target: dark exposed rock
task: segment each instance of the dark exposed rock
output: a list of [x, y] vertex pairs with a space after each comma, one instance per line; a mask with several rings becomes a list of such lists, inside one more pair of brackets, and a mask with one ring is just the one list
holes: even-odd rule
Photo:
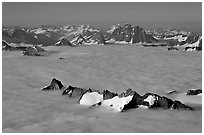
[[157, 44], [150, 43], [152, 44], [142, 44], [142, 46], [147, 47], [162, 47], [169, 46], [165, 43]]
[[80, 88], [71, 86], [70, 84], [69, 87], [64, 90], [62, 94], [63, 95], [68, 95], [69, 97], [73, 97], [73, 98], [77, 97], [81, 97], [86, 90], [87, 92], [87, 90]]
[[189, 35], [186, 40], [185, 43], [191, 44], [196, 42], [199, 38], [199, 36], [193, 35]]
[[181, 46], [187, 43], [185, 42], [187, 41], [182, 41], [178, 44]]
[[43, 56], [43, 55], [36, 53], [32, 52], [25, 50], [27, 51], [23, 51], [22, 54], [24, 56]]
[[168, 109], [172, 106], [173, 102], [172, 100], [166, 97], [162, 96], [163, 97], [158, 98], [158, 102], [157, 100], [155, 106], [158, 107], [160, 107], [164, 109]]
[[176, 100], [173, 102], [173, 106], [172, 104], [171, 109], [184, 110], [194, 110], [194, 109], [181, 103], [181, 102]]
[[96, 33], [93, 37], [93, 40], [99, 44], [103, 44], [104, 46], [105, 42], [105, 41], [103, 33], [99, 32], [100, 33]]
[[34, 45], [30, 48], [32, 48], [37, 52], [44, 52], [46, 51], [42, 48], [36, 45]]
[[38, 52], [44, 52], [45, 50], [44, 49], [37, 46], [31, 46], [33, 47], [30, 46], [28, 47], [27, 48], [27, 49], [22, 52], [22, 55], [33, 56], [44, 56]]
[[149, 108], [156, 108], [171, 109], [176, 109], [189, 110], [193, 110], [192, 108], [183, 104], [179, 101], [173, 101], [170, 99], [166, 97], [162, 96], [162, 97], [156, 94], [150, 93], [146, 93], [146, 94], [142, 96], [143, 101], [142, 105], [144, 105], [148, 107]]
[[202, 39], [201, 39], [197, 48], [198, 51], [201, 51], [202, 49]]
[[122, 28], [120, 25], [112, 26], [110, 30], [107, 31], [108, 35], [107, 33], [108, 36], [116, 41], [125, 41], [133, 44], [136, 43], [145, 43], [143, 42], [150, 43], [158, 41], [153, 37], [152, 36], [147, 34], [142, 28], [139, 28], [139, 26], [133, 26], [133, 27], [129, 24], [125, 24]]
[[79, 27], [75, 29], [76, 30], [70, 32], [66, 37], [66, 39], [67, 39], [75, 46], [79, 45], [83, 45], [100, 44], [105, 44], [105, 41], [103, 32], [90, 26], [85, 26], [83, 25]]
[[26, 43], [39, 44], [39, 42], [35, 37], [33, 33], [27, 33], [25, 30], [21, 29], [15, 29], [12, 35], [12, 38], [15, 38], [20, 40], [21, 42]]
[[[187, 110], [194, 110], [194, 109], [176, 100], [174, 101], [164, 96], [161, 96], [157, 94], [151, 93], [146, 93], [142, 96], [141, 96], [135, 91], [131, 89], [130, 88], [118, 95], [119, 94], [111, 92], [108, 90], [100, 91], [89, 89], [85, 89], [77, 87], [74, 87], [70, 85], [62, 92], [62, 95], [67, 95], [72, 98], [79, 98], [79, 103], [84, 105], [88, 105], [95, 106], [104, 105], [109, 107], [119, 112], [129, 109], [141, 107], [143, 107], [151, 109], [155, 109], [159, 108], [166, 109]], [[51, 83], [50, 85], [43, 88], [42, 90], [48, 90], [57, 89], [62, 90], [62, 88], [64, 88], [63, 84], [58, 80], [54, 78], [53, 78]], [[189, 90], [186, 95], [196, 95], [202, 93], [202, 89], [199, 89], [195, 90]], [[175, 92], [177, 91], [171, 91], [170, 94]]]
[[28, 49], [26, 48], [28, 47], [21, 46], [23, 47], [15, 47], [8, 45], [8, 43], [7, 42], [2, 40], [2, 50], [7, 51], [20, 51]]
[[[107, 33], [95, 28], [88, 26], [71, 26], [66, 29], [63, 27], [56, 28], [52, 27], [51, 26], [47, 27], [42, 26], [38, 28], [22, 28], [17, 27], [13, 29], [13, 33], [8, 30], [4, 29], [2, 32], [3, 39], [10, 43], [22, 43], [33, 44], [37, 45], [38, 44], [42, 44], [46, 46], [49, 45], [53, 45], [57, 42], [59, 42], [55, 45], [59, 46], [66, 45], [70, 46], [74, 46], [84, 44], [106, 44], [106, 40], [113, 39], [116, 41], [125, 41], [125, 42], [134, 44], [135, 43], [144, 42], [149, 43], [157, 41], [155, 38], [150, 35], [147, 34], [143, 29], [138, 27], [132, 26], [129, 24], [125, 24], [123, 27], [119, 26], [120, 25], [116, 26], [112, 33]], [[65, 42], [64, 39], [69, 40], [69, 44], [66, 40]], [[58, 40], [62, 38], [62, 42]]]
[[62, 39], [54, 45], [58, 46], [72, 46], [72, 45], [68, 40], [63, 38], [64, 39]]
[[44, 90], [62, 90], [60, 89], [64, 88], [63, 84], [58, 80], [54, 78], [53, 78], [50, 84], [51, 85], [46, 86], [43, 88], [41, 89]]
[[174, 47], [169, 47], [168, 50], [180, 50], [178, 48]]
[[179, 93], [175, 90], [172, 90], [166, 93], [169, 95], [175, 93]]
[[187, 45], [183, 51], [189, 51], [187, 50], [193, 51], [191, 50], [200, 51], [202, 50], [202, 36], [197, 36], [199, 35], [193, 36], [195, 35], [191, 35], [189, 36], [188, 37], [185, 42], [184, 40], [181, 44], [180, 42], [180, 45], [184, 45], [187, 44]]
[[4, 51], [10, 50], [14, 50], [16, 48], [14, 48], [10, 46], [9, 46], [7, 42], [2, 40], [2, 50], [6, 50]]
[[7, 31], [3, 30], [2, 31], [2, 36], [8, 37], [12, 37], [11, 36]]
[[186, 94], [187, 95], [197, 95], [203, 92], [202, 91], [201, 89], [195, 89], [193, 90], [188, 90]]
[[142, 104], [142, 99], [140, 95], [135, 91], [133, 91], [133, 90], [129, 88], [130, 89], [127, 89], [125, 93], [122, 93], [118, 96], [121, 97], [126, 97], [131, 95], [132, 96], [133, 96], [131, 101], [127, 104], [124, 106], [123, 110], [134, 108], [140, 107], [138, 106]]
[[200, 51], [200, 48], [198, 47], [192, 47], [188, 46], [186, 47], [185, 47], [183, 51], [185, 52], [186, 51]]
[[114, 93], [107, 90], [104, 90], [103, 93], [103, 100], [109, 99], [114, 98], [112, 97], [119, 95], [116, 93]]
[[132, 33], [132, 29], [130, 24], [125, 24], [123, 28], [125, 37], [124, 36], [124, 41], [129, 42], [131, 41], [132, 36], [131, 31]]
[[142, 97], [141, 95], [142, 101], [141, 105], [143, 105], [149, 107], [149, 108], [156, 107], [156, 102], [155, 101], [159, 99], [157, 98], [162, 98], [158, 95], [153, 93], [145, 93]]
[[8, 34], [7, 30], [2, 32], [3, 36], [2, 34], [2, 39], [3, 39], [10, 43], [21, 43], [32, 44], [39, 45], [37, 44], [48, 45], [52, 45], [56, 43], [59, 39], [62, 36], [60, 32], [54, 31], [56, 32], [51, 31], [47, 31], [44, 33], [35, 34], [34, 32], [30, 31], [25, 28], [24, 29], [22, 28], [17, 28], [19, 27], [15, 28], [14, 29], [12, 34]]

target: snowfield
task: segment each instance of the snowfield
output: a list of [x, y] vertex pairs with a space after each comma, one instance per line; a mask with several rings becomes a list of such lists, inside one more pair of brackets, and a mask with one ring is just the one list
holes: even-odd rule
[[[158, 47], [156, 48], [148, 48], [131, 45], [108, 45], [106, 46], [65, 47], [44, 47], [51, 52], [46, 56], [42, 57], [22, 56], [20, 51], [8, 52], [2, 52], [2, 132], [82, 132], [122, 132], [126, 133], [133, 132], [202, 132], [202, 110], [190, 111], [166, 110], [153, 110], [140, 108], [136, 109], [132, 109], [121, 113], [116, 113], [101, 107], [90, 107], [79, 105], [77, 100], [68, 98], [67, 96], [62, 96], [60, 90], [52, 91], [41, 91], [41, 88], [49, 84], [54, 77], [62, 82], [66, 86], [71, 85], [83, 88], [88, 88], [102, 90], [107, 89], [114, 92], [120, 93], [124, 91], [129, 87], [136, 91], [141, 95], [147, 92], [153, 92], [161, 95], [165, 95], [168, 90], [175, 90], [184, 94], [188, 89], [197, 88], [202, 88], [202, 52], [167, 51], [167, 48]], [[200, 99], [196, 103], [201, 104]], [[197, 97], [192, 99], [196, 101]], [[59, 59], [60, 57], [65, 59]]]

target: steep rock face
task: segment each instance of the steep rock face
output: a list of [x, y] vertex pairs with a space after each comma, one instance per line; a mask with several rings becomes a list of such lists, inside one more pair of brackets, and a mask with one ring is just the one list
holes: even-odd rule
[[12, 47], [8, 45], [8, 43], [7, 42], [2, 40], [2, 50], [8, 51], [6, 50], [12, 50]]
[[149, 108], [156, 108], [171, 109], [186, 110], [192, 110], [194, 109], [190, 107], [186, 105], [185, 105], [179, 101], [175, 100], [174, 101], [166, 97], [157, 95], [158, 94], [150, 93], [146, 93], [146, 94], [142, 96], [142, 101], [143, 101], [141, 105], [145, 106]]
[[107, 90], [104, 90], [103, 93], [103, 100], [105, 100], [113, 98], [114, 96], [118, 96], [118, 94], [116, 93], [111, 92]]
[[140, 107], [138, 106], [142, 104], [142, 99], [140, 95], [135, 91], [134, 91], [131, 89], [127, 89], [126, 92], [124, 92], [120, 94], [119, 95], [120, 98], [131, 96], [132, 96], [132, 99], [128, 103], [124, 105], [123, 110], [134, 108]]
[[78, 87], [74, 87], [70, 85], [68, 85], [70, 86], [66, 88], [62, 93], [62, 95], [67, 95], [72, 98], [74, 98], [78, 97], [78, 98], [82, 96], [85, 91], [86, 93], [86, 89], [83, 89]]
[[13, 39], [14, 38], [20, 39], [22, 42], [26, 43], [30, 43], [37, 44], [39, 43], [37, 39], [36, 39], [32, 33], [28, 33], [24, 30], [20, 29], [16, 29], [16, 31], [15, 29], [12, 35]]
[[28, 48], [23, 46], [19, 47], [14, 47], [9, 45], [6, 41], [2, 40], [2, 50], [5, 51], [18, 51], [25, 50]]
[[67, 35], [62, 38], [65, 38], [70, 41], [73, 45], [79, 45], [86, 44], [84, 45], [99, 44], [105, 44], [105, 42], [103, 34], [101, 31], [90, 26], [86, 26], [82, 25], [78, 27], [76, 27], [70, 32], [66, 34]]
[[[62, 83], [58, 80], [54, 78], [53, 78], [50, 84], [50, 85], [44, 87], [42, 90], [53, 90], [57, 89], [59, 90], [63, 90], [62, 95], [68, 95], [70, 98], [74, 98], [79, 99], [78, 103], [82, 105], [95, 106], [103, 106], [117, 112], [121, 112], [130, 109], [137, 108], [156, 109], [158, 108], [176, 110], [174, 109], [181, 110], [196, 110], [176, 100], [173, 100], [164, 96], [161, 96], [157, 94], [153, 93], [146, 93], [142, 96], [141, 96], [135, 91], [129, 88], [124, 92], [120, 94], [114, 93], [108, 90], [101, 91], [99, 90], [85, 89], [69, 85], [69, 87], [65, 88]], [[202, 89], [190, 89], [192, 90], [188, 90], [186, 94], [189, 95], [197, 95], [202, 96]], [[178, 93], [175, 91], [170, 91], [169, 94], [174, 93]]]
[[192, 90], [188, 90], [186, 94], [187, 95], [198, 95], [202, 93], [202, 89], [190, 89]]
[[188, 38], [187, 43], [183, 44], [185, 45], [182, 46], [186, 48], [182, 51], [201, 51], [202, 49], [202, 36], [197, 36], [193, 38], [191, 37], [192, 38]]
[[54, 45], [58, 46], [72, 46], [72, 45], [68, 40], [63, 38], [64, 39], [62, 39]]
[[71, 39], [71, 43], [76, 46], [76, 45], [87, 44], [91, 42], [89, 41], [88, 41], [81, 35], [83, 34], [79, 34], [75, 35], [70, 35], [72, 36], [68, 37], [70, 41]]
[[132, 26], [129, 24], [125, 24], [123, 27], [119, 25], [112, 26], [107, 32], [106, 36], [107, 40], [112, 41], [122, 41], [128, 43], [134, 44], [135, 43], [142, 43], [146, 42], [147, 43], [156, 42], [157, 40], [153, 37], [150, 35], [146, 34], [146, 32], [141, 28], [138, 27], [140, 26]]
[[186, 43], [191, 44], [196, 42], [197, 40], [198, 42], [199, 36], [189, 35], [191, 36], [188, 36], [185, 42]]
[[36, 45], [33, 45], [33, 48], [38, 52], [43, 52], [46, 51], [42, 48]]
[[22, 29], [21, 29], [17, 28], [19, 29], [15, 29], [14, 28], [13, 33], [9, 34], [7, 31], [3, 30], [2, 35], [2, 39], [3, 39], [10, 43], [22, 43], [31, 44], [40, 45], [38, 44], [47, 45], [54, 45], [59, 39], [59, 37], [61, 37], [60, 33], [56, 32], [50, 31], [46, 33], [34, 32], [30, 30]]
[[[193, 44], [198, 40], [200, 36], [189, 35], [189, 33], [182, 32], [178, 32], [174, 30], [167, 30], [163, 33], [158, 31], [153, 31], [153, 33], [138, 26], [133, 26], [130, 24], [126, 24], [123, 26], [119, 25], [115, 25], [111, 27], [108, 31], [104, 32], [98, 29], [94, 28], [90, 26], [81, 25], [77, 26], [73, 25], [63, 26], [42, 26], [35, 28], [28, 28], [16, 27], [8, 28], [10, 27], [3, 28], [2, 33], [2, 39], [10, 43], [22, 43], [38, 45], [41, 44], [44, 46], [51, 45], [55, 45], [59, 40], [59, 42], [64, 39], [68, 40], [73, 46], [80, 45], [90, 45], [97, 44], [101, 45], [108, 44], [124, 44], [147, 43], [154, 43], [160, 40], [165, 40], [168, 44], [169, 40], [173, 40], [178, 41], [173, 44], [178, 45]], [[202, 50], [202, 39], [199, 46], [199, 50]], [[163, 38], [162, 39], [162, 34], [165, 34]]]
[[26, 48], [27, 49], [23, 51], [22, 54], [22, 55], [26, 56], [24, 55], [31, 56], [43, 56], [38, 52], [42, 52], [46, 51], [42, 48], [37, 46], [30, 46]]
[[93, 39], [95, 43], [103, 45], [105, 44], [105, 41], [104, 36], [102, 32], [101, 32], [94, 34], [94, 35], [92, 39], [92, 41]]
[[2, 36], [9, 37], [10, 39], [11, 36], [7, 31], [3, 30], [2, 32]]
[[198, 46], [198, 50], [202, 50], [202, 39], [201, 39]]
[[64, 87], [62, 83], [60, 82], [62, 81], [60, 81], [55, 78], [53, 78], [50, 84], [51, 85], [46, 86], [43, 88], [41, 89], [44, 90], [58, 90], [56, 89], [60, 90]]

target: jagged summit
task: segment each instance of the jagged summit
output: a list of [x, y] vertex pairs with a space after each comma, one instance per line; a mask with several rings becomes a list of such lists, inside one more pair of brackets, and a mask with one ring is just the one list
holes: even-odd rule
[[72, 45], [68, 40], [63, 38], [64, 39], [62, 39], [55, 44], [57, 46], [72, 46]]
[[174, 41], [175, 45], [179, 45], [190, 44], [194, 43], [200, 38], [190, 34], [190, 32], [186, 32], [182, 30], [168, 29], [152, 29], [154, 30], [149, 29], [145, 30], [138, 26], [133, 26], [128, 23], [126, 23], [123, 25], [118, 24], [111, 26], [109, 30], [105, 31], [95, 28], [89, 25], [75, 25], [53, 26], [49, 25], [47, 26], [42, 26], [33, 28], [11, 27], [2, 27], [2, 39], [10, 43], [24, 43], [29, 44], [38, 45], [42, 44], [43, 46], [62, 45], [74, 46], [83, 45], [94, 45], [115, 44], [139, 44], [137, 43], [146, 44], [163, 43], [167, 45]]
[[152, 36], [147, 34], [143, 28], [141, 28], [138, 26], [131, 26], [131, 24], [126, 23], [123, 27], [119, 25], [115, 25], [111, 26], [111, 27], [107, 32], [106, 38], [107, 36], [107, 39], [108, 37], [107, 42], [115, 42], [128, 43], [132, 44], [137, 43], [150, 43], [158, 41], [153, 37]]
[[[80, 25], [80, 26], [71, 32], [68, 33], [64, 36], [62, 37], [68, 40], [74, 45], [80, 45], [84, 44], [88, 45], [95, 44], [105, 44], [103, 37], [103, 35], [101, 31], [98, 29], [96, 29], [90, 26], [91, 25], [84, 26], [86, 25]], [[100, 36], [101, 34], [102, 36]]]
[[198, 36], [194, 37], [190, 36], [191, 37], [188, 37], [184, 44], [185, 45], [181, 45], [186, 48], [182, 51], [196, 51], [194, 50], [198, 51], [202, 50], [202, 36]]

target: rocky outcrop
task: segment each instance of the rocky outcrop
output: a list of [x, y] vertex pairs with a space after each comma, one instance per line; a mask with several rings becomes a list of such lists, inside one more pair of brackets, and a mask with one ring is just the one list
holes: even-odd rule
[[199, 36], [197, 35], [189, 35], [185, 41], [185, 43], [192, 44], [196, 42], [197, 40], [198, 42]]
[[185, 42], [183, 43], [181, 44], [183, 44], [182, 47], [185, 47], [183, 51], [201, 51], [202, 49], [202, 36], [191, 36], [193, 35], [189, 36]]
[[[155, 38], [150, 35], [147, 34], [143, 29], [138, 26], [132, 26], [129, 24], [125, 24], [122, 28], [120, 25], [112, 26], [110, 31], [104, 32], [98, 29], [92, 27], [88, 25], [88, 26], [83, 25], [77, 26], [60, 26], [62, 27], [46, 26], [48, 27], [43, 26], [36, 28], [18, 28], [20, 27], [9, 29], [10, 28], [6, 28], [2, 31], [3, 37], [3, 39], [10, 43], [22, 43], [33, 44], [37, 45], [38, 44], [42, 44], [45, 46], [50, 45], [54, 45], [56, 44], [58, 46], [70, 44], [66, 41], [64, 39], [68, 40], [73, 46], [80, 45], [91, 45], [96, 44], [103, 45], [107, 43], [113, 42], [117, 44], [118, 43], [128, 43], [132, 44], [137, 43], [149, 43], [154, 42], [157, 40]], [[9, 32], [12, 31], [14, 32]]]
[[32, 48], [36, 50], [34, 51], [41, 52], [45, 52], [45, 50], [39, 46], [35, 45], [33, 45]]
[[118, 41], [122, 43], [128, 43], [132, 44], [137, 43], [150, 43], [158, 41], [153, 37], [152, 36], [147, 34], [143, 28], [141, 28], [138, 26], [132, 26], [129, 24], [125, 24], [123, 27], [119, 25], [112, 26], [111, 29], [107, 31], [107, 35], [106, 36], [108, 41], [106, 42], [111, 42]]
[[42, 90], [60, 90], [65, 87], [63, 85], [61, 82], [62, 81], [56, 80], [58, 79], [53, 78], [50, 84], [50, 85], [43, 87]]
[[40, 54], [40, 52], [44, 52], [45, 50], [42, 48], [38, 46], [34, 45], [35, 46], [30, 46], [25, 49], [22, 53], [23, 56], [42, 56], [44, 55]]
[[85, 91], [86, 91], [88, 90], [77, 87], [74, 87], [70, 85], [62, 92], [62, 95], [67, 95], [72, 98], [74, 98], [78, 97], [78, 98], [82, 96]]
[[112, 98], [116, 96], [118, 96], [118, 94], [116, 93], [111, 92], [108, 90], [104, 90], [103, 93], [103, 100], [111, 99]]
[[90, 26], [80, 25], [82, 26], [77, 27], [68, 33], [62, 38], [64, 38], [68, 39], [72, 44], [76, 46], [77, 45], [84, 45], [101, 44], [105, 44], [104, 35], [101, 31]]
[[10, 46], [7, 42], [2, 40], [2, 50], [5, 51], [20, 51], [28, 49], [27, 48], [27, 47], [22, 46], [20, 47], [16, 47]]
[[[103, 106], [115, 111], [120, 112], [130, 109], [137, 108], [144, 108], [155, 109], [160, 108], [164, 109], [189, 110], [194, 110], [194, 109], [184, 104], [177, 100], [172, 101], [174, 100], [168, 98], [164, 96], [161, 96], [157, 94], [153, 93], [146, 93], [142, 96], [141, 96], [135, 91], [131, 89], [130, 88], [120, 94], [114, 93], [108, 90], [100, 91], [88, 89], [89, 90], [78, 87], [74, 87], [70, 85], [66, 89], [60, 81], [54, 78], [53, 78], [51, 83], [50, 85], [43, 88], [42, 90], [50, 90], [57, 89], [61, 90], [63, 89], [62, 95], [67, 95], [72, 98], [79, 98], [78, 102], [82, 105], [95, 106]], [[189, 90], [186, 95], [197, 95], [201, 93], [201, 89], [196, 89], [198, 90]], [[173, 93], [175, 92], [177, 91], [173, 91]], [[170, 95], [172, 92], [171, 90]]]
[[48, 31], [44, 33], [36, 33], [31, 31], [33, 30], [22, 28], [14, 28], [10, 30], [14, 31], [11, 33], [9, 33], [5, 30], [2, 31], [2, 39], [10, 43], [22, 43], [29, 44], [40, 45], [38, 44], [47, 45], [54, 45], [59, 39], [62, 36], [60, 32], [56, 31]]
[[9, 50], [14, 50], [15, 48], [10, 46], [10, 44], [9, 46], [7, 42], [2, 40], [2, 50], [8, 51]]
[[171, 109], [180, 109], [189, 110], [193, 110], [192, 108], [187, 106], [183, 104], [179, 101], [176, 100], [174, 101], [166, 97], [157, 95], [157, 94], [150, 93], [146, 93], [146, 94], [142, 96], [143, 101], [142, 105], [143, 105], [149, 108], [156, 108]]
[[120, 94], [119, 93], [119, 98], [123, 98], [127, 97], [132, 96], [131, 100], [126, 104], [124, 106], [122, 110], [125, 110], [133, 108], [137, 108], [143, 103], [142, 100], [141, 96], [135, 91], [133, 91], [133, 90], [129, 88], [129, 89], [126, 90], [126, 92], [124, 92]]
[[27, 33], [25, 30], [21, 29], [15, 29], [12, 35], [12, 38], [15, 38], [19, 40], [24, 43], [40, 44], [39, 43], [37, 39], [36, 39], [33, 33]]
[[64, 39], [62, 39], [55, 44], [57, 46], [72, 46], [72, 45], [68, 40], [63, 38]]
[[190, 89], [192, 90], [188, 90], [186, 94], [187, 95], [198, 95], [202, 93], [202, 89]]
[[169, 51], [172, 50], [180, 50], [178, 48], [171, 46], [173, 47], [169, 47], [168, 49]]
[[92, 39], [94, 42], [95, 43], [99, 44], [100, 45], [104, 45], [105, 43], [105, 41], [104, 36], [102, 32], [99, 32], [95, 34], [94, 35]]

